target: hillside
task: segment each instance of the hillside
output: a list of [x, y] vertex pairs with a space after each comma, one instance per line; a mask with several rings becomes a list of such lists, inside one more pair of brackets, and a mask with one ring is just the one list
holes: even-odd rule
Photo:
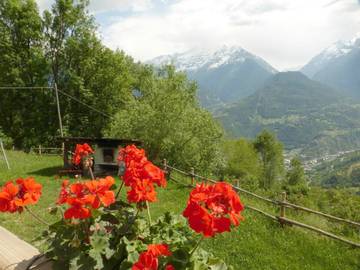
[[341, 93], [359, 99], [360, 97], [360, 33], [349, 41], [339, 41], [323, 51], [312, 59], [309, 63], [304, 66], [301, 71], [313, 79], [321, 82], [335, 88]]
[[332, 187], [360, 187], [360, 151], [355, 151], [340, 156], [333, 160], [320, 163], [319, 165], [314, 167], [310, 174], [313, 182], [327, 188]]
[[[252, 270], [269, 269], [283, 270], [287, 269], [298, 270], [309, 269], [313, 270], [336, 269], [351, 270], [355, 269], [359, 263], [359, 250], [351, 249], [346, 245], [298, 228], [287, 227], [282, 228], [279, 224], [246, 209], [244, 213], [245, 219], [235, 231], [218, 236], [213, 239], [206, 239], [202, 244], [227, 262], [233, 265], [235, 270], [242, 269]], [[7, 172], [0, 161], [0, 179], [1, 183], [8, 179], [23, 176], [32, 175], [44, 185], [44, 195], [39, 204], [33, 207], [33, 211], [50, 222], [54, 221], [55, 217], [49, 214], [46, 208], [57, 196], [62, 179], [55, 179], [54, 175], [57, 168], [61, 163], [61, 157], [42, 157], [16, 152], [9, 152], [10, 161], [14, 170]], [[159, 203], [151, 204], [151, 211], [155, 217], [166, 211], [173, 211], [179, 214], [184, 210], [189, 190], [170, 181], [168, 187], [159, 191]], [[42, 225], [34, 227], [35, 221], [27, 212], [20, 215], [0, 214], [0, 225], [5, 227], [27, 241], [31, 242], [44, 229]], [[245, 204], [248, 202], [247, 198], [241, 197]], [[14, 162], [21, 159], [23, 162]]]
[[350, 102], [331, 88], [308, 78], [300, 72], [286, 72], [277, 74], [266, 82], [264, 86], [250, 96], [226, 108], [217, 111], [216, 116], [222, 123], [229, 136], [238, 136], [253, 137], [263, 129], [268, 129], [276, 132], [278, 137], [284, 144], [287, 149], [301, 148], [302, 153], [310, 156], [336, 152], [340, 150], [352, 149], [360, 146], [360, 105]]
[[199, 91], [198, 95], [202, 105], [208, 108], [220, 107], [227, 103], [236, 101], [251, 94], [264, 83], [263, 82], [277, 72], [277, 71], [262, 59], [254, 55], [240, 47], [236, 46], [230, 47], [225, 46], [213, 51], [191, 51], [179, 54], [160, 56], [150, 61], [150, 63], [156, 66], [173, 63], [177, 69], [186, 72], [189, 78], [196, 81], [199, 87]]

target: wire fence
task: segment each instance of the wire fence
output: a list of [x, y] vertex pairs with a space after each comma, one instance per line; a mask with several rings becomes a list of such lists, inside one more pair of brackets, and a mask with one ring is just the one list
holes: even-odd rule
[[[286, 208], [294, 209], [326, 218], [330, 220], [354, 227], [360, 230], [360, 223], [358, 222], [342, 218], [328, 214], [302, 206], [291, 203], [287, 201], [286, 193], [282, 192], [282, 200], [275, 200], [268, 198], [231, 184], [231, 185], [238, 193], [242, 193], [252, 197], [253, 198], [274, 206], [279, 210], [278, 215], [272, 214], [265, 210], [246, 204], [244, 209], [249, 209], [265, 216], [266, 217], [278, 222], [282, 225], [291, 225], [303, 228], [308, 230], [313, 231], [325, 236], [348, 244], [356, 248], [360, 248], [360, 243], [352, 241], [317, 227], [297, 221], [286, 216]], [[177, 183], [186, 187], [194, 187], [199, 180], [208, 183], [215, 183], [219, 181], [196, 174], [195, 173], [193, 168], [188, 172], [169, 165], [165, 159], [163, 162], [163, 168], [169, 179]], [[190, 183], [186, 183], [178, 178], [173, 176], [172, 171], [176, 172], [185, 177], [190, 178]]]

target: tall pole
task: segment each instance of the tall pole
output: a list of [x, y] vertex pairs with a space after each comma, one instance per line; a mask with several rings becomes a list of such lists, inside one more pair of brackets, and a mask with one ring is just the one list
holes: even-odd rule
[[0, 147], [3, 153], [4, 158], [8, 168], [8, 170], [10, 170], [10, 166], [7, 158], [3, 144], [3, 143], [0, 139]]
[[[56, 82], [55, 81], [54, 86], [56, 98], [57, 108], [59, 123], [60, 129], [60, 133], [62, 138], [64, 137], [63, 130], [62, 120], [61, 115], [58, 90]], [[66, 166], [67, 154], [65, 148], [65, 144], [63, 140], [61, 146], [63, 154], [64, 164], [64, 166]]]
[[56, 98], [57, 106], [58, 117], [59, 121], [60, 131], [61, 137], [64, 137], [63, 130], [61, 114], [59, 99], [58, 88], [57, 90], [57, 85], [55, 82], [54, 86]]

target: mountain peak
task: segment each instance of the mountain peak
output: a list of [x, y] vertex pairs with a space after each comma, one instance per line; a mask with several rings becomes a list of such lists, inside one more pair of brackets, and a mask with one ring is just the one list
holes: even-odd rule
[[311, 59], [311, 61], [302, 68], [301, 71], [312, 79], [319, 81], [333, 87], [344, 94], [346, 94], [354, 98], [360, 98], [360, 32], [351, 39], [347, 41], [339, 41], [323, 51], [318, 55]]
[[319, 54], [310, 60], [310, 62], [303, 68], [305, 71], [305, 75], [307, 71], [307, 66], [311, 65], [312, 64], [316, 66], [317, 67], [319, 67], [335, 59], [345, 55], [349, 53], [354, 49], [356, 48], [360, 48], [360, 32], [359, 32], [351, 39], [346, 41], [340, 40], [334, 43]]
[[212, 110], [216, 107], [239, 100], [241, 98], [249, 95], [262, 85], [264, 81], [274, 75], [277, 71], [262, 59], [239, 46], [223, 45], [218, 48], [209, 50], [201, 49], [194, 49], [186, 52], [163, 56], [159, 56], [148, 63], [158, 66], [169, 64], [173, 64], [177, 70], [185, 71], [190, 79], [197, 81], [199, 89], [198, 95], [202, 105]]
[[240, 46], [236, 45], [223, 45], [215, 49], [194, 49], [181, 53], [177, 53], [170, 55], [165, 55], [157, 57], [148, 62], [155, 65], [174, 64], [178, 70], [187, 71], [191, 71], [205, 68], [206, 69], [213, 69], [218, 68], [224, 65], [231, 64], [242, 63], [248, 59], [252, 59], [272, 73], [276, 73], [277, 71], [263, 60], [247, 51]]

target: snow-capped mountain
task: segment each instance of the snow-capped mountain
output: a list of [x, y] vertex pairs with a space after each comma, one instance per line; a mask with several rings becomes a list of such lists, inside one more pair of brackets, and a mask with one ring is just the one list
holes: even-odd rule
[[211, 107], [225, 103], [234, 102], [241, 98], [249, 95], [256, 91], [263, 83], [267, 79], [277, 72], [274, 68], [261, 58], [249, 52], [238, 46], [223, 46], [219, 49], [206, 51], [192, 50], [187, 52], [170, 55], [160, 56], [153, 59], [149, 63], [159, 66], [166, 64], [172, 64], [179, 70], [186, 72], [191, 79], [197, 81], [200, 89], [199, 94], [200, 100], [204, 106]]
[[256, 61], [261, 66], [266, 69], [270, 72], [275, 74], [277, 72], [274, 68], [259, 57], [250, 53], [242, 48], [238, 46], [229, 46], [225, 45], [220, 48], [216, 50], [201, 51], [199, 50], [192, 50], [182, 53], [178, 53], [171, 55], [165, 55], [154, 58], [149, 62], [155, 65], [174, 64], [178, 70], [187, 71], [196, 70], [202, 68], [213, 69], [225, 65], [237, 63], [243, 63], [247, 59], [252, 59]]
[[337, 89], [343, 93], [353, 97], [360, 98], [360, 32], [355, 37], [348, 41], [339, 41], [334, 44], [316, 56], [307, 64], [301, 69], [302, 72], [313, 79], [324, 83]]
[[310, 60], [310, 62], [303, 67], [302, 70], [303, 73], [310, 77], [312, 77], [318, 72], [325, 66], [334, 60], [345, 56], [350, 53], [355, 49], [360, 49], [360, 31], [355, 37], [348, 41], [339, 41], [333, 44], [329, 47], [324, 50], [319, 54]]

